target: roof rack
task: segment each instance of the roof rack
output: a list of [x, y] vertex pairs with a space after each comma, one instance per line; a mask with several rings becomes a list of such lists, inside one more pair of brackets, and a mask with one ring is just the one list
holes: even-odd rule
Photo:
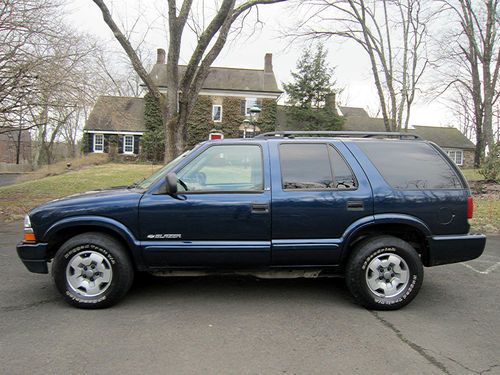
[[412, 140], [417, 140], [422, 138], [416, 134], [412, 133], [390, 132], [372, 132], [350, 131], [276, 131], [274, 132], [269, 132], [258, 135], [254, 138], [270, 138], [274, 137], [293, 138], [296, 136], [315, 136], [338, 137], [346, 137], [369, 138], [381, 137], [388, 138], [394, 138]]

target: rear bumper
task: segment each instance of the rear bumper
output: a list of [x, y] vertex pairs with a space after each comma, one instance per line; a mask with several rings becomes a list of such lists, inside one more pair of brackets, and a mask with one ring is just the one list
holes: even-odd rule
[[47, 248], [47, 244], [43, 243], [35, 243], [31, 244], [22, 242], [17, 245], [17, 253], [21, 260], [30, 272], [48, 274], [48, 268], [47, 263], [48, 259]]
[[434, 266], [471, 260], [479, 257], [483, 253], [486, 243], [486, 236], [481, 234], [465, 234], [467, 235], [437, 236], [428, 237], [428, 241], [429, 247], [427, 259], [423, 260], [426, 266]]

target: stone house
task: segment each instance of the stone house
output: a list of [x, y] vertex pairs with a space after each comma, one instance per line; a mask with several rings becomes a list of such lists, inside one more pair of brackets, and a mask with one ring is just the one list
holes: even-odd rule
[[456, 164], [462, 168], [473, 168], [474, 162], [474, 157], [475, 145], [456, 128], [452, 127], [443, 127], [421, 126], [413, 125], [413, 132], [417, 134], [423, 138], [438, 144]]
[[115, 151], [119, 154], [133, 156], [137, 156], [140, 151], [140, 138], [145, 131], [144, 118], [144, 100], [140, 98], [109, 96], [99, 96], [90, 114], [84, 129], [84, 153], [107, 153]]
[[[189, 143], [192, 144], [208, 139], [209, 132], [213, 129], [220, 131], [227, 137], [238, 137], [249, 133], [253, 134], [254, 127], [244, 123], [245, 118], [250, 117], [250, 107], [259, 106], [262, 110], [255, 122], [255, 130], [275, 130], [276, 102], [282, 93], [278, 87], [272, 64], [272, 54], [265, 54], [263, 69], [250, 69], [219, 67], [211, 67], [207, 78], [204, 83], [197, 102], [189, 121]], [[101, 96], [97, 100], [84, 129], [84, 149], [86, 153], [95, 152], [110, 152], [110, 144], [117, 143], [117, 153], [132, 156], [140, 154], [141, 137], [146, 130], [144, 118], [145, 98], [136, 98], [109, 96]], [[162, 92], [168, 91], [166, 76], [165, 50], [157, 49], [157, 60], [150, 73], [153, 80]], [[178, 70], [181, 77], [186, 67], [181, 65]]]

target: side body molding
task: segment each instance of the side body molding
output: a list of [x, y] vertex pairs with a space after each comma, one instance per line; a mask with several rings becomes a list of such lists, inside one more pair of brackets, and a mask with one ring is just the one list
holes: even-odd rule
[[43, 241], [47, 242], [62, 230], [74, 227], [102, 227], [116, 234], [128, 244], [135, 263], [140, 270], [143, 268], [143, 262], [140, 250], [140, 241], [138, 241], [128, 227], [116, 220], [110, 218], [99, 216], [74, 216], [59, 220], [50, 227], [43, 236]]

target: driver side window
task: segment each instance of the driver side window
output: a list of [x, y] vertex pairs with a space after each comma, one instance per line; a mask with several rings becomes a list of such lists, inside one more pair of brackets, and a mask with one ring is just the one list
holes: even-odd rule
[[211, 147], [206, 150], [177, 173], [179, 192], [189, 191], [196, 192], [263, 191], [263, 181], [262, 152], [260, 146], [256, 145], [220, 145]]

